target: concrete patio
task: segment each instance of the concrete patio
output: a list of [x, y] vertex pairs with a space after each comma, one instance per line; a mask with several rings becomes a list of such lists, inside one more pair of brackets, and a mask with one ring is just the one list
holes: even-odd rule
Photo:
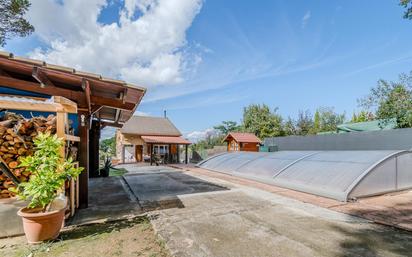
[[[141, 205], [151, 207], [149, 214], [156, 231], [165, 241], [172, 254], [179, 256], [408, 256], [412, 247], [412, 233], [386, 226], [375, 224], [368, 220], [343, 213], [275, 193], [243, 183], [237, 183], [207, 174], [196, 173], [192, 171], [184, 172], [165, 167], [129, 167], [131, 174], [124, 177]], [[326, 200], [320, 203], [331, 207], [335, 204]]]

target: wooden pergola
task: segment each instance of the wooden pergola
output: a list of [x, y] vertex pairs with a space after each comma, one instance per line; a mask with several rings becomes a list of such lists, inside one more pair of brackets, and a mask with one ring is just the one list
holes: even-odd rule
[[0, 87], [12, 89], [16, 89], [16, 96], [21, 92], [37, 93], [40, 97], [61, 96], [73, 101], [77, 104], [78, 108], [77, 112], [78, 120], [78, 136], [80, 137], [79, 150], [79, 164], [86, 169], [80, 176], [79, 180], [80, 192], [79, 200], [81, 208], [86, 208], [88, 204], [88, 178], [96, 175], [99, 167], [99, 148], [100, 130], [106, 126], [121, 127], [133, 114], [145, 93], [147, 89], [129, 84], [123, 81], [105, 78], [100, 75], [79, 71], [71, 68], [49, 64], [42, 61], [35, 60], [18, 57], [14, 57], [12, 53], [0, 52]]

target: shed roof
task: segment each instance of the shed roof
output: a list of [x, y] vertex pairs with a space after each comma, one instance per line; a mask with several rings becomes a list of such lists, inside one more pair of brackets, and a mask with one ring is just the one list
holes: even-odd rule
[[131, 134], [143, 136], [179, 136], [183, 135], [180, 132], [168, 118], [159, 117], [141, 116], [132, 116], [124, 125], [120, 130], [121, 133], [127, 134]]
[[132, 116], [137, 106], [140, 102], [147, 89], [138, 86], [129, 84], [124, 81], [106, 78], [100, 75], [76, 70], [72, 68], [50, 64], [43, 61], [19, 57], [15, 56], [11, 53], [0, 51], [0, 87], [15, 89], [40, 94], [45, 97], [52, 96], [61, 96], [76, 102], [80, 111], [88, 112], [103, 120], [113, 121], [109, 125], [121, 126], [125, 122]]
[[223, 141], [226, 141], [231, 137], [236, 141], [240, 143], [260, 143], [262, 142], [257, 136], [252, 133], [236, 132], [230, 132], [224, 139]]

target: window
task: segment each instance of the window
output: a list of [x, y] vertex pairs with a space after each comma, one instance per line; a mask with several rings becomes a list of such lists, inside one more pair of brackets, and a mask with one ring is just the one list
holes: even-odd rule
[[155, 145], [153, 146], [154, 148], [154, 154], [158, 154], [162, 155], [170, 153], [169, 152], [169, 146], [167, 145]]

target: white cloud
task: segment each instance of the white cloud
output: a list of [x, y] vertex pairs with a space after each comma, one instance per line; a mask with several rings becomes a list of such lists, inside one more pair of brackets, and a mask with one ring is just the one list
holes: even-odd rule
[[183, 136], [191, 142], [194, 143], [196, 143], [207, 138], [208, 137], [212, 136], [216, 136], [218, 135], [218, 131], [212, 128], [209, 128], [202, 131], [195, 131], [188, 133], [185, 135]]
[[177, 84], [183, 82], [188, 68], [187, 63], [197, 63], [200, 57], [195, 53], [191, 53], [187, 51], [186, 31], [201, 8], [202, 0], [125, 0], [119, 14], [119, 23], [103, 24], [97, 22], [100, 12], [108, 4], [108, 0], [73, 0], [60, 3], [50, 0], [33, 1], [27, 17], [36, 29], [36, 33], [47, 45], [46, 49], [36, 49], [29, 55], [33, 58], [46, 60], [47, 62], [74, 67], [78, 69], [99, 73], [105, 76], [118, 77], [144, 86], [169, 85]]
[[302, 28], [305, 28], [308, 23], [310, 18], [311, 18], [311, 11], [307, 11], [302, 18], [301, 24]]

